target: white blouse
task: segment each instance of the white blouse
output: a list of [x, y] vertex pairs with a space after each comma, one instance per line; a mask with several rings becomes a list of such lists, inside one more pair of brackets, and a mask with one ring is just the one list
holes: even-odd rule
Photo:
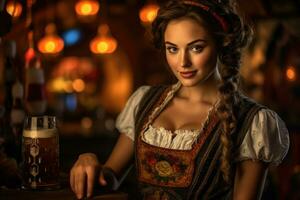
[[[235, 161], [239, 161], [251, 159], [254, 160], [262, 160], [262, 161], [277, 165], [281, 162], [287, 153], [289, 146], [289, 137], [287, 129], [284, 123], [274, 111], [265, 108], [257, 112], [250, 127], [245, 136], [236, 156]], [[173, 132], [162, 127], [155, 127], [152, 125], [152, 121], [173, 97], [175, 93], [180, 87], [180, 83], [176, 83], [172, 88], [162, 104], [153, 111], [146, 126], [145, 130], [142, 131], [142, 140], [149, 144], [156, 146], [172, 149], [190, 150], [197, 139], [202, 128], [198, 130], [186, 130], [180, 129]], [[125, 134], [134, 141], [135, 122], [135, 118], [139, 107], [139, 103], [144, 95], [150, 88], [150, 86], [142, 86], [135, 91], [127, 102], [124, 109], [119, 115], [116, 122], [116, 127], [120, 132]]]

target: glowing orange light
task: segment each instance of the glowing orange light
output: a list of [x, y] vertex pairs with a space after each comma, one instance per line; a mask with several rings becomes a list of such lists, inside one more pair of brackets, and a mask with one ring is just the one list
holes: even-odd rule
[[73, 91], [72, 81], [68, 80], [64, 81], [64, 83], [63, 88], [66, 93], [72, 93]]
[[76, 92], [80, 92], [84, 91], [85, 87], [85, 84], [83, 80], [81, 79], [77, 79], [75, 80], [74, 80], [72, 84], [73, 88]]
[[62, 50], [64, 46], [64, 42], [63, 41], [60, 37], [50, 36], [46, 36], [40, 40], [38, 44], [38, 48], [41, 53], [48, 54], [54, 54], [58, 53]]
[[48, 24], [46, 28], [46, 36], [39, 41], [38, 44], [38, 48], [41, 53], [48, 54], [56, 54], [60, 52], [64, 47], [64, 43], [62, 39], [57, 35], [56, 34], [56, 29], [54, 24]]
[[81, 16], [89, 16], [96, 15], [98, 13], [100, 6], [98, 2], [99, 1], [89, 0], [81, 0], [76, 3], [75, 8], [76, 13]]
[[17, 18], [21, 15], [22, 11], [22, 4], [16, 1], [9, 1], [6, 5], [6, 10], [9, 14], [15, 18]]
[[82, 117], [81, 124], [82, 128], [87, 129], [88, 129], [92, 128], [93, 122], [90, 118], [86, 117], [84, 117], [83, 119]]
[[156, 18], [159, 7], [158, 5], [154, 4], [148, 4], [144, 6], [140, 11], [139, 16], [141, 21], [146, 24], [152, 23], [154, 20]]
[[90, 49], [93, 53], [98, 54], [108, 54], [112, 53], [116, 50], [117, 46], [117, 42], [116, 39], [109, 35], [109, 29], [108, 25], [100, 25], [98, 29], [98, 34], [90, 43]]
[[108, 46], [109, 46], [107, 42], [105, 41], [100, 41], [97, 45], [97, 51], [100, 52], [106, 52], [108, 50]]
[[116, 50], [117, 46], [117, 43], [115, 39], [111, 37], [98, 37], [94, 39], [93, 39], [90, 44], [90, 48], [93, 53], [98, 54], [108, 54], [112, 53]]
[[50, 91], [58, 92], [62, 92], [65, 91], [65, 80], [63, 78], [59, 77], [59, 78], [54, 79], [51, 83], [49, 87]]
[[25, 59], [27, 62], [31, 60], [35, 57], [35, 52], [33, 48], [28, 48], [26, 52], [25, 53]]
[[286, 72], [286, 76], [288, 80], [292, 81], [296, 80], [296, 69], [293, 67], [291, 66], [287, 68]]

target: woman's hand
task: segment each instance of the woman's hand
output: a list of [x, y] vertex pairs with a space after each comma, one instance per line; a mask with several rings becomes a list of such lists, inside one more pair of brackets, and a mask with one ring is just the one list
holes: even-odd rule
[[108, 185], [103, 175], [100, 170], [104, 165], [105, 167], [111, 169], [117, 176], [121, 171], [129, 162], [132, 159], [134, 151], [134, 144], [132, 140], [124, 134], [122, 132], [113, 150], [105, 164], [102, 166], [99, 162], [96, 155], [91, 153], [87, 153], [80, 155], [78, 159], [72, 168], [70, 174], [70, 182], [71, 188], [79, 199], [83, 198], [85, 194], [89, 197], [92, 195], [93, 191], [94, 184], [96, 180], [103, 186]]
[[70, 182], [71, 188], [76, 195], [78, 199], [82, 199], [86, 193], [87, 197], [89, 197], [92, 195], [95, 181], [99, 177], [99, 181], [102, 186], [106, 185], [106, 182], [102, 174], [99, 176], [100, 171], [101, 165], [98, 160], [96, 155], [92, 153], [84, 153], [86, 154], [81, 154], [76, 162], [72, 168], [70, 174]]

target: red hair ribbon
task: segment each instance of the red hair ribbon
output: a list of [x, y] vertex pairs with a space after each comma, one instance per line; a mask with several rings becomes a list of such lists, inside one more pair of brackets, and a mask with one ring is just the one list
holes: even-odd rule
[[187, 5], [190, 5], [198, 7], [210, 13], [219, 23], [224, 31], [227, 32], [228, 30], [228, 25], [224, 18], [219, 15], [215, 12], [211, 10], [209, 6], [202, 4], [202, 3], [189, 0], [184, 0], [183, 3]]

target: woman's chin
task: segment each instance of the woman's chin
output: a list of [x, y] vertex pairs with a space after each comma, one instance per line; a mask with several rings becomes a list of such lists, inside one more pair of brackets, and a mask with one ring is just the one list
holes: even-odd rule
[[199, 77], [195, 78], [197, 77], [193, 78], [186, 79], [188, 78], [184, 79], [186, 78], [180, 78], [179, 81], [181, 82], [182, 86], [187, 87], [193, 87], [198, 85], [201, 84], [201, 83], [203, 79]]
[[180, 81], [182, 85], [182, 86], [187, 87], [191, 87], [196, 86], [198, 82], [194, 80], [180, 80]]

